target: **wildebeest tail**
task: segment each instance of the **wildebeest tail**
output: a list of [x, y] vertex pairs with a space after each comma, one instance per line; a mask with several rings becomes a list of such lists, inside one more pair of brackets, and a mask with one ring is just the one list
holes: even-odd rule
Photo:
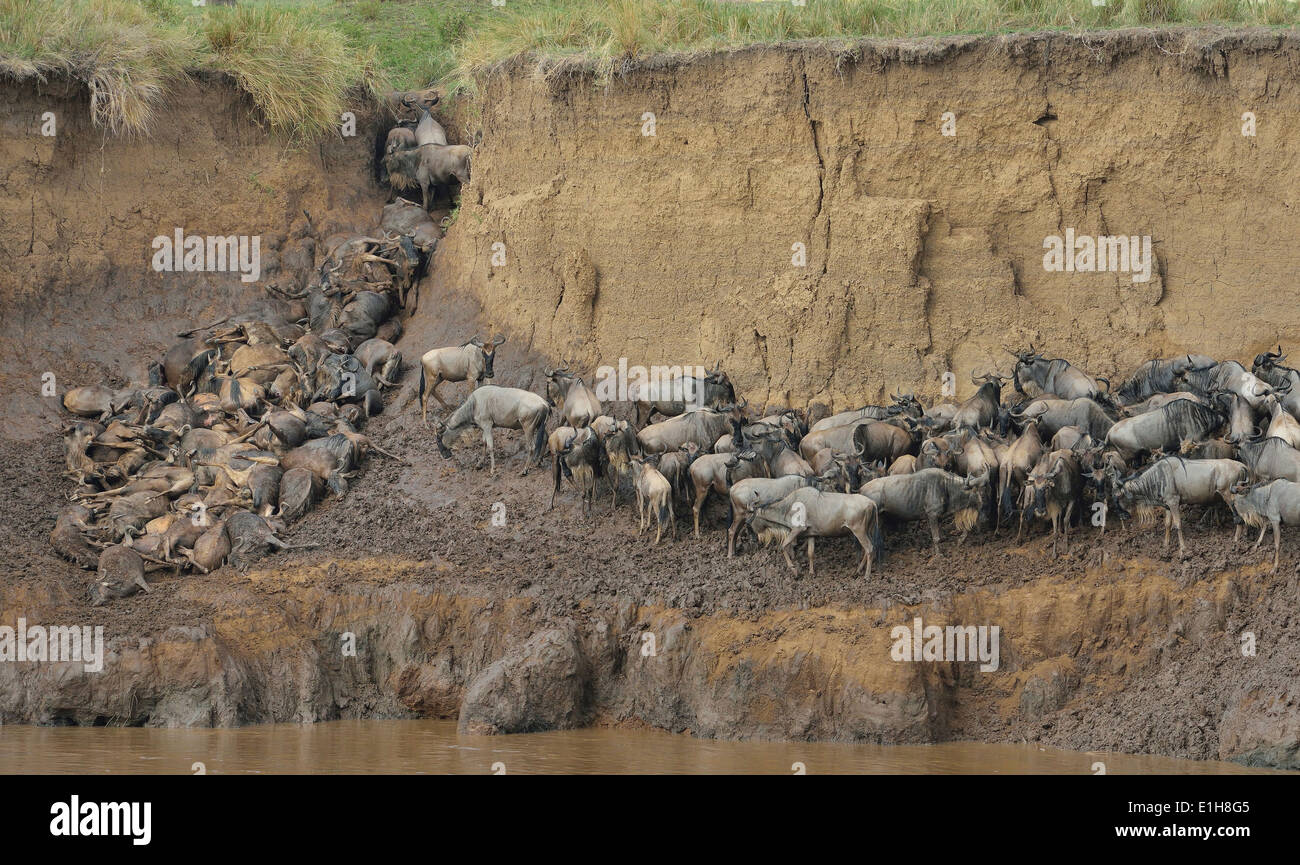
[[533, 455], [535, 459], [540, 459], [546, 447], [546, 423], [550, 413], [549, 406], [545, 407], [537, 424], [534, 435], [534, 444]]
[[426, 400], [425, 393], [425, 385], [426, 381], [424, 365], [422, 361], [420, 364], [419, 391], [421, 408], [422, 410]]
[[671, 497], [666, 497], [659, 503], [658, 514], [658, 521], [661, 526], [666, 525], [672, 522], [671, 503]]

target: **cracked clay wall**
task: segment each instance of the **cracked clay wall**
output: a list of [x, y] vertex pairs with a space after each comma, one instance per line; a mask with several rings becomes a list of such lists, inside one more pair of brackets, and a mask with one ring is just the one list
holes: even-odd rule
[[[865, 43], [848, 56], [810, 45], [788, 45], [649, 64], [605, 86], [581, 72], [542, 79], [525, 63], [498, 70], [482, 82], [482, 138], [457, 220], [438, 253], [433, 288], [476, 294], [488, 322], [550, 356], [581, 364], [722, 362], [750, 400], [797, 406], [818, 398], [838, 409], [878, 398], [897, 385], [936, 397], [945, 370], [956, 372], [959, 396], [971, 392], [969, 372], [1009, 363], [1002, 346], [1030, 342], [1102, 376], [1123, 375], [1147, 358], [1190, 350], [1247, 359], [1266, 346], [1296, 342], [1297, 190], [1300, 40], [1273, 32], [1121, 31], [1087, 38], [1061, 34]], [[1055, 273], [1043, 269], [1044, 238], [1072, 228], [1079, 235], [1151, 235], [1155, 255], [1150, 281], [1136, 284], [1128, 273]], [[796, 242], [806, 245], [806, 267], [791, 264]], [[942, 135], [943, 113], [955, 114], [955, 135]], [[1246, 111], [1255, 115], [1256, 135], [1241, 134]], [[654, 114], [654, 136], [644, 135], [646, 111]]]

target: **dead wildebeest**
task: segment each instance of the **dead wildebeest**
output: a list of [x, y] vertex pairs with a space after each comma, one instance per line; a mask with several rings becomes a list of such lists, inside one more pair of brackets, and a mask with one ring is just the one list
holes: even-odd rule
[[299, 467], [285, 472], [281, 480], [277, 516], [287, 521], [295, 521], [305, 515], [319, 498], [323, 490], [323, 484], [320, 478], [310, 470]]
[[402, 355], [391, 342], [373, 337], [359, 345], [353, 355], [373, 377], [380, 387], [392, 387], [394, 383], [394, 373], [400, 369]]
[[482, 432], [490, 472], [495, 472], [493, 429], [497, 427], [522, 430], [526, 448], [531, 441], [532, 455], [525, 462], [522, 474], [527, 475], [531, 463], [540, 464], [545, 453], [546, 437], [546, 422], [550, 414], [550, 406], [543, 397], [522, 389], [485, 385], [474, 390], [452, 414], [447, 422], [436, 422], [437, 444], [442, 457], [450, 459], [452, 455], [449, 444], [458, 434], [472, 426], [477, 426]]
[[[471, 390], [480, 386], [484, 380], [493, 378], [495, 350], [505, 341], [505, 336], [499, 336], [486, 345], [476, 336], [461, 346], [432, 349], [422, 357], [419, 386], [422, 420], [427, 423], [427, 395], [432, 395], [444, 409], [449, 407], [438, 394], [438, 386], [444, 381], [456, 382], [471, 381]], [[429, 390], [426, 396], [426, 380]]]
[[877, 504], [865, 495], [826, 492], [810, 487], [800, 487], [776, 503], [756, 508], [748, 519], [761, 544], [776, 540], [780, 542], [782, 555], [793, 573], [798, 577], [798, 569], [789, 551], [803, 535], [808, 537], [807, 550], [810, 576], [815, 576], [814, 551], [815, 538], [853, 535], [864, 552], [855, 573], [869, 579], [875, 551], [875, 539], [879, 533]]
[[308, 549], [317, 548], [318, 544], [288, 544], [276, 535], [284, 530], [284, 524], [276, 518], [265, 519], [251, 512], [241, 511], [229, 516], [225, 521], [224, 529], [230, 543], [230, 551], [227, 558], [230, 565], [241, 572], [246, 571], [249, 565], [269, 553], [275, 551]]
[[97, 576], [89, 591], [90, 599], [93, 606], [100, 606], [113, 599], [131, 596], [142, 589], [147, 592], [151, 590], [144, 578], [145, 564], [144, 558], [127, 544], [123, 543], [109, 546], [99, 555]]
[[93, 530], [90, 525], [91, 511], [82, 505], [72, 504], [64, 508], [57, 517], [55, 527], [51, 534], [51, 545], [62, 556], [83, 568], [92, 569], [98, 565], [99, 552], [88, 543], [83, 533]]

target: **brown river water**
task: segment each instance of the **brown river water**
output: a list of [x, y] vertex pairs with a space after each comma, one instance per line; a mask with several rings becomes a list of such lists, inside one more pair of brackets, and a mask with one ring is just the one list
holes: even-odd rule
[[227, 729], [184, 729], [0, 726], [0, 773], [49, 774], [409, 774], [797, 774], [800, 767], [808, 774], [1096, 774], [1096, 763], [1104, 763], [1106, 774], [1235, 774], [1258, 772], [1234, 764], [1106, 753], [1079, 753], [1027, 745], [957, 743], [923, 746], [885, 746], [831, 743], [714, 741], [655, 731], [602, 728], [496, 737], [460, 736], [452, 721], [366, 720], [299, 725], [279, 724]]

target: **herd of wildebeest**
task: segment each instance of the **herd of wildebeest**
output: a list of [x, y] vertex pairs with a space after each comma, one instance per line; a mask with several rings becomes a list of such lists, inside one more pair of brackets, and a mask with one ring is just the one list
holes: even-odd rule
[[[489, 384], [501, 336], [485, 342], [476, 336], [461, 345], [432, 349], [421, 357], [418, 389], [422, 417], [427, 424], [430, 396], [445, 410], [440, 384], [466, 382], [470, 392], [445, 419], [434, 419], [437, 449], [447, 459], [462, 432], [481, 430], [487, 465], [495, 472], [494, 428], [522, 430], [525, 471], [551, 457], [551, 508], [567, 477], [580, 493], [584, 515], [594, 508], [598, 480], [605, 480], [614, 510], [624, 482], [636, 493], [639, 533], [676, 536], [676, 507], [690, 507], [697, 539], [711, 493], [727, 503], [727, 557], [748, 533], [764, 544], [777, 541], [788, 567], [798, 575], [791, 549], [806, 537], [809, 572], [814, 573], [814, 538], [852, 535], [863, 552], [855, 572], [867, 577], [885, 549], [885, 530], [923, 519], [938, 557], [941, 523], [952, 519], [963, 543], [972, 530], [997, 533], [1015, 523], [1018, 542], [1029, 523], [1049, 522], [1053, 555], [1068, 549], [1070, 525], [1086, 518], [1104, 534], [1107, 516], [1134, 517], [1145, 527], [1164, 511], [1166, 553], [1172, 529], [1185, 556], [1181, 507], [1193, 504], [1230, 513], [1239, 542], [1243, 525], [1273, 530], [1275, 572], [1280, 554], [1280, 525], [1300, 522], [1300, 372], [1284, 365], [1281, 350], [1256, 355], [1252, 368], [1194, 353], [1146, 362], [1119, 386], [1034, 350], [1015, 351], [1011, 374], [972, 374], [974, 396], [924, 407], [912, 394], [895, 393], [890, 402], [832, 414], [820, 403], [754, 417], [719, 364], [702, 375], [628, 388], [625, 410], [616, 412], [568, 364], [545, 370], [545, 394]], [[278, 303], [186, 332], [149, 371], [147, 384], [77, 387], [64, 393], [63, 406], [79, 418], [65, 427], [66, 475], [78, 482], [51, 535], [53, 547], [66, 558], [97, 573], [89, 594], [94, 604], [148, 589], [146, 571], [162, 568], [210, 571], [226, 563], [240, 569], [271, 550], [291, 548], [279, 535], [326, 494], [342, 497], [370, 451], [396, 459], [360, 432], [402, 372], [400, 319], [440, 233], [427, 213], [431, 189], [468, 178], [470, 148], [451, 144], [428, 112], [436, 96], [385, 138], [382, 164], [394, 189], [420, 186], [425, 207], [398, 199], [385, 207], [379, 234], [329, 237], [317, 275], [299, 292], [270, 288]]]
[[[492, 376], [495, 345], [472, 344], [430, 351], [422, 360], [420, 394], [423, 411], [442, 381], [469, 381], [475, 386], [447, 420], [435, 420], [438, 450], [447, 458], [459, 433], [477, 426], [482, 432], [488, 465], [494, 469], [493, 428], [521, 429], [530, 452], [524, 468], [552, 458], [552, 507], [566, 477], [580, 491], [584, 513], [593, 508], [598, 478], [605, 478], [616, 509], [620, 483], [627, 478], [636, 496], [640, 533], [655, 525], [655, 544], [667, 533], [676, 536], [675, 507], [691, 507], [696, 538], [710, 493], [728, 503], [727, 556], [732, 557], [746, 530], [766, 544], [776, 540], [791, 571], [799, 573], [790, 550], [806, 536], [810, 575], [814, 570], [814, 538], [852, 535], [863, 550], [856, 572], [869, 577], [873, 561], [883, 553], [885, 528], [923, 519], [928, 525], [935, 557], [939, 556], [940, 524], [950, 518], [960, 533], [959, 544], [979, 526], [995, 534], [1014, 522], [1018, 543], [1028, 524], [1049, 523], [1053, 554], [1068, 550], [1070, 525], [1086, 518], [1104, 535], [1107, 516], [1136, 517], [1145, 527], [1164, 511], [1166, 554], [1173, 529], [1184, 557], [1182, 505], [1209, 506], [1202, 517], [1232, 515], [1238, 542], [1244, 525], [1274, 531], [1274, 571], [1278, 564], [1281, 524], [1300, 524], [1300, 373], [1284, 365], [1281, 350], [1259, 354], [1248, 371], [1241, 363], [1192, 354], [1146, 362], [1119, 386], [1034, 350], [1015, 351], [1011, 374], [971, 374], [976, 393], [962, 402], [944, 401], [926, 408], [913, 395], [896, 393], [888, 406], [870, 405], [832, 415], [820, 404], [751, 417], [720, 365], [699, 376], [654, 393], [628, 389], [636, 414], [626, 421], [607, 414], [595, 390], [566, 365], [546, 371], [546, 395], [481, 383]], [[555, 413], [559, 424], [547, 435], [547, 422]], [[1003, 387], [1010, 381], [1015, 391], [1004, 402]]]

